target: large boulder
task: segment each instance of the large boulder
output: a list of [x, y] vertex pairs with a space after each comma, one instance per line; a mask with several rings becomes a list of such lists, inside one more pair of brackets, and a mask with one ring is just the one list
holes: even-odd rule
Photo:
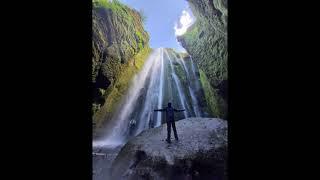
[[166, 124], [156, 128], [147, 130], [132, 139], [123, 147], [113, 163], [111, 169], [112, 175], [112, 179], [209, 179], [222, 180], [227, 179], [226, 173], [227, 159], [227, 121], [215, 118], [189, 118], [176, 122], [179, 141], [173, 141], [169, 145], [165, 140], [167, 131]]

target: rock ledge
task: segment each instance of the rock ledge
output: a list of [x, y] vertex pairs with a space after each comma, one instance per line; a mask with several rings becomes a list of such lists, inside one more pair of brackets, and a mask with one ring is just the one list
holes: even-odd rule
[[222, 180], [227, 179], [226, 175], [227, 157], [227, 121], [215, 118], [188, 118], [176, 122], [177, 131], [179, 137], [179, 141], [172, 140], [172, 144], [168, 144], [165, 140], [167, 131], [165, 124], [156, 128], [147, 130], [132, 139], [123, 147], [113, 163], [111, 169], [113, 179], [200, 179], [209, 179]]

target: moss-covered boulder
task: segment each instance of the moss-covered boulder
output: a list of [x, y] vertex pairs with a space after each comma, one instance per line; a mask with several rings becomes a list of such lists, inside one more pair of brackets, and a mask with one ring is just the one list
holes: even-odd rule
[[116, 0], [111, 1], [103, 0], [93, 0], [92, 18], [93, 22], [92, 27], [92, 70], [93, 94], [93, 119], [95, 124], [99, 126], [104, 119], [108, 119], [112, 110], [126, 90], [133, 75], [139, 71], [150, 51], [149, 44], [149, 34], [144, 30], [142, 16], [138, 11], [130, 8]]
[[227, 0], [188, 0], [190, 7], [197, 20], [188, 30], [184, 35], [178, 37], [177, 39], [192, 57], [197, 64], [202, 73], [201, 81], [203, 86], [205, 86], [204, 90], [206, 91], [208, 105], [213, 115], [227, 120], [227, 99], [228, 101], [227, 92], [228, 77], [227, 75], [228, 71], [227, 62], [228, 53], [227, 48]]

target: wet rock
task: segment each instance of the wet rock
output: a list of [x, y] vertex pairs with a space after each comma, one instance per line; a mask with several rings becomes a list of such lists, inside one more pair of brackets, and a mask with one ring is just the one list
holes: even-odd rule
[[[92, 9], [92, 83], [93, 89], [92, 93], [93, 101], [93, 105], [92, 112], [94, 121], [99, 127], [102, 121], [104, 121], [111, 106], [105, 107], [104, 106], [107, 101], [111, 100], [106, 98], [115, 88], [115, 84], [119, 81], [121, 74], [120, 72], [125, 72], [125, 70], [131, 68], [130, 72], [136, 69], [131, 65], [135, 62], [137, 54], [146, 54], [145, 51], [149, 51], [149, 34], [144, 29], [141, 14], [137, 11], [117, 1], [112, 2], [107, 0], [105, 4], [99, 4], [97, 0]], [[103, 94], [99, 93], [100, 88], [106, 92]], [[123, 82], [128, 83], [129, 78]], [[94, 115], [100, 113], [97, 117]]]
[[[228, 54], [228, 48], [227, 41], [228, 37], [227, 30], [227, 21], [228, 13], [227, 0], [189, 0], [188, 2], [193, 13], [196, 18], [196, 22], [190, 27], [184, 35], [178, 37], [177, 39], [190, 55], [199, 68], [207, 78], [209, 87], [203, 90], [211, 96], [206, 96], [208, 107], [210, 107], [212, 116], [227, 119], [227, 103], [228, 99], [227, 95], [228, 87], [227, 85], [228, 81], [228, 68], [227, 64]], [[213, 93], [207, 92], [212, 90], [213, 88]], [[207, 82], [202, 81], [202, 85]]]
[[227, 151], [227, 121], [215, 118], [189, 118], [176, 122], [179, 141], [172, 141], [171, 145], [165, 142], [167, 130], [165, 125], [152, 129], [146, 130], [131, 140], [123, 147], [113, 163], [111, 170], [113, 179], [215, 179], [220, 180], [227, 179], [226, 175]]

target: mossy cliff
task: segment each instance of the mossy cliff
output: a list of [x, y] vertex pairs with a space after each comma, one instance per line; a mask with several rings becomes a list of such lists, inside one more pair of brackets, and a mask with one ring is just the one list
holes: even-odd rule
[[227, 0], [188, 0], [191, 9], [197, 21], [190, 27], [186, 33], [178, 38], [178, 40], [191, 56], [200, 69], [201, 75], [201, 81], [205, 92], [208, 105], [213, 115], [227, 120], [227, 84], [228, 80], [227, 73], [227, 60], [228, 56], [227, 45]]
[[93, 100], [92, 104], [93, 118], [94, 123], [98, 126], [106, 119], [111, 116], [112, 111], [128, 88], [129, 83], [134, 74], [138, 72], [151, 50], [149, 47], [149, 34], [144, 30], [142, 16], [139, 12], [126, 6], [115, 0], [111, 1], [103, 0], [93, 0], [92, 18], [93, 22], [92, 27], [92, 40], [93, 45], [92, 50], [93, 54], [92, 61], [92, 79], [94, 91], [93, 92]]

